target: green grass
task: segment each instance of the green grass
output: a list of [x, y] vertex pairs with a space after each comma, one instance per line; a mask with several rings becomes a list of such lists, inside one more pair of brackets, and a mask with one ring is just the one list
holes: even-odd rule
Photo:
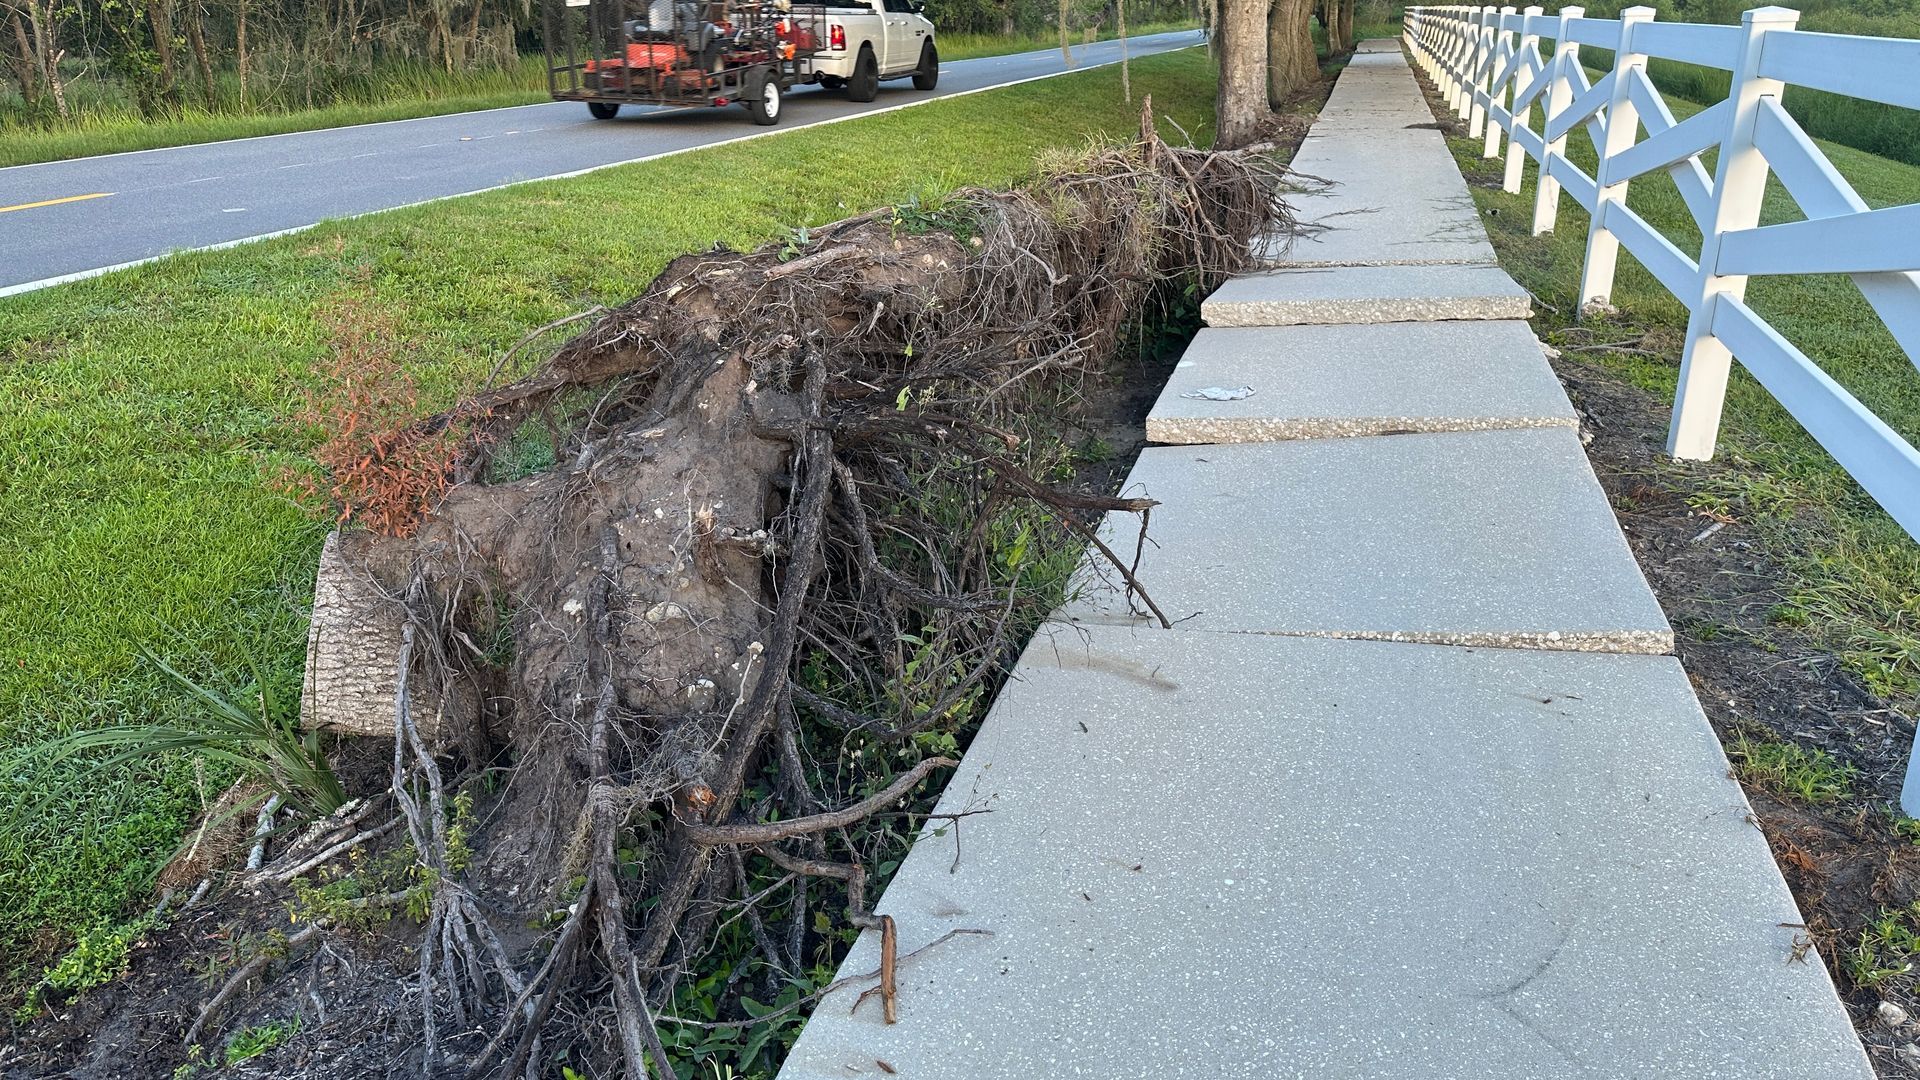
[[[1756, 381], [1735, 365], [1718, 456], [1741, 467], [1730, 470], [1671, 462], [1664, 466], [1702, 508], [1725, 511], [1757, 527], [1768, 549], [1786, 567], [1790, 596], [1774, 615], [1776, 623], [1803, 625], [1837, 653], [1872, 690], [1910, 709], [1920, 698], [1920, 548], [1867, 496]], [[1479, 142], [1451, 140], [1503, 265], [1544, 303], [1534, 325], [1549, 343], [1566, 348], [1637, 338], [1648, 354], [1595, 350], [1581, 353], [1670, 402], [1687, 315], [1683, 307], [1624, 252], [1613, 298], [1620, 315], [1576, 327], [1577, 291], [1588, 223], [1586, 214], [1564, 197], [1554, 233], [1531, 237], [1534, 166], [1519, 196], [1498, 191], [1500, 164], [1481, 160]], [[1835, 275], [1753, 278], [1747, 296], [1753, 307], [1905, 438], [1920, 442], [1920, 375], [1850, 280]], [[1824, 152], [1873, 207], [1920, 202], [1920, 168], [1823, 141]], [[1664, 175], [1632, 182], [1628, 203], [1685, 252], [1698, 252], [1699, 235], [1671, 180]], [[1778, 181], [1769, 186], [1763, 221], [1792, 221], [1800, 216]], [[1584, 133], [1568, 141], [1573, 160], [1591, 175], [1594, 157]], [[1700, 106], [1673, 100], [1676, 116], [1692, 115]]]
[[1861, 930], [1860, 936], [1841, 958], [1847, 973], [1855, 984], [1884, 991], [1911, 991], [1914, 985], [1915, 960], [1920, 957], [1920, 904], [1904, 908], [1883, 909], [1875, 919]]
[[129, 105], [104, 102], [93, 108], [77, 105], [75, 118], [38, 125], [6, 121], [0, 110], [0, 167], [96, 155], [413, 118], [547, 101], [543, 62], [530, 56], [516, 66], [446, 74], [433, 69], [404, 69], [371, 83], [348, 100], [315, 109], [262, 108], [251, 111], [189, 107], [161, 117], [143, 116]]
[[[1920, 165], [1920, 112], [1800, 87], [1788, 87], [1781, 99], [1788, 112], [1812, 135], [1903, 162]], [[1920, 4], [1913, 0], [1843, 0], [1837, 3], [1815, 1], [1788, 5], [1802, 11], [1797, 29], [1824, 33], [1903, 38], [1920, 37]], [[1731, 75], [1724, 71], [1655, 58], [1649, 66], [1649, 77], [1663, 92], [1702, 102], [1716, 102], [1727, 95]], [[1696, 0], [1673, 11], [1663, 7], [1658, 17], [1663, 20], [1729, 24], [1739, 24], [1743, 8], [1760, 5], [1719, 0]], [[1602, 3], [1587, 8], [1589, 17], [1614, 18], [1630, 3]], [[1586, 63], [1612, 65], [1611, 52], [1586, 47], [1582, 53]]]
[[1727, 742], [1725, 749], [1735, 769], [1747, 784], [1765, 789], [1779, 796], [1811, 805], [1824, 805], [1844, 801], [1853, 794], [1854, 769], [1819, 749], [1807, 749], [1791, 743], [1756, 738], [1743, 734]]
[[[1023, 34], [1010, 37], [994, 34], [952, 33], [938, 35], [940, 54], [943, 61], [967, 59], [1018, 52], [1058, 49], [1059, 41], [1057, 34]], [[1200, 24], [1190, 21], [1156, 22], [1127, 27], [1129, 37], [1134, 38], [1176, 31], [1196, 29]], [[1111, 26], [1103, 26], [1095, 40], [1111, 40], [1117, 36]], [[1077, 48], [1085, 43], [1080, 33], [1072, 33], [1069, 47]]]
[[[129, 107], [104, 106], [50, 126], [9, 123], [0, 109], [0, 168], [38, 162], [441, 115], [548, 101], [544, 62], [532, 55], [515, 66], [445, 75], [433, 69], [407, 70], [378, 81], [355, 95], [365, 99], [345, 101], [322, 108], [245, 112], [186, 108], [163, 118], [144, 117]], [[940, 37], [942, 60], [960, 60], [1057, 47], [1057, 39], [1034, 36], [957, 34]], [[1156, 23], [1129, 30], [1135, 36], [1192, 28], [1190, 23]]]
[[[191, 697], [137, 654], [143, 645], [214, 689], [232, 691], [250, 655], [284, 686], [299, 678], [303, 617], [324, 525], [274, 490], [270, 478], [302, 462], [316, 435], [290, 421], [329, 344], [318, 314], [338, 299], [364, 296], [400, 329], [392, 347], [421, 385], [424, 408], [451, 401], [529, 328], [592, 305], [630, 298], [673, 256], [723, 243], [744, 248], [882, 204], [972, 184], [1003, 185], [1031, 173], [1037, 155], [1135, 129], [1143, 93], [1200, 140], [1211, 138], [1212, 69], [1200, 49], [1145, 58], [1133, 65], [1135, 105], [1123, 104], [1114, 67], [850, 122], [350, 221], [231, 251], [185, 255], [127, 272], [0, 301], [0, 540], [0, 749], [103, 723], [190, 720]], [[120, 914], [171, 850], [184, 823], [219, 788], [180, 760], [152, 762], [79, 794], [60, 820], [0, 831], [0, 986], [21, 986], [75, 931]], [[0, 767], [0, 817], [41, 782]]]

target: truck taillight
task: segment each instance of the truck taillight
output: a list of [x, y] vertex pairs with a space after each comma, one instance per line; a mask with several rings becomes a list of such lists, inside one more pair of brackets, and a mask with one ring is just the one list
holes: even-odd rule
[[844, 26], [839, 24], [830, 24], [830, 49], [841, 51], [846, 50], [846, 35]]

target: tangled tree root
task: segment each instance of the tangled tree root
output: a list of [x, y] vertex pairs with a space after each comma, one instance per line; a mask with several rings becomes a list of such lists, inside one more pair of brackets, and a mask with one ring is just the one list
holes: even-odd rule
[[[382, 803], [400, 824], [384, 841], [376, 818], [329, 824], [260, 872], [279, 881], [363, 844], [411, 840], [428, 896], [417, 952], [418, 1073], [523, 1077], [560, 1053], [634, 1075], [670, 1075], [655, 1018], [719, 927], [744, 919], [761, 956], [776, 970], [805, 971], [811, 878], [835, 881], [851, 926], [891, 929], [868, 913], [867, 868], [844, 831], [894, 806], [952, 760], [922, 752], [911, 768], [820, 780], [818, 732], [850, 732], [906, 749], [982, 699], [1032, 626], [1014, 613], [1035, 599], [1023, 567], [995, 553], [1004, 513], [1020, 506], [1090, 540], [1089, 515], [1116, 509], [1146, 513], [1152, 502], [1072, 494], [1033, 474], [1020, 437], [1034, 393], [1099, 375], [1142, 312], [1244, 267], [1251, 237], [1284, 225], [1279, 170], [1260, 150], [1216, 154], [1165, 145], [1145, 122], [1139, 144], [1100, 150], [1020, 191], [962, 191], [938, 208], [885, 209], [815, 230], [810, 243], [679, 258], [638, 299], [605, 315], [530, 375], [419, 423], [420, 432], [458, 431], [463, 446], [449, 493], [406, 539], [343, 533], [342, 556], [367, 572], [402, 614], [390, 788]], [[546, 432], [557, 463], [536, 475], [498, 482], [504, 453], [532, 430]], [[483, 769], [508, 780], [477, 815], [454, 803]], [[454, 733], [443, 754], [421, 732]]]

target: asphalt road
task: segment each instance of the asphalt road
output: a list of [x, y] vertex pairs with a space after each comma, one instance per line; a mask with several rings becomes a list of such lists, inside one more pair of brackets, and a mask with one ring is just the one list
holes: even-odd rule
[[[320, 222], [623, 163], [1061, 73], [1066, 69], [1057, 50], [945, 62], [937, 91], [916, 92], [907, 79], [886, 82], [875, 103], [853, 104], [840, 92], [798, 87], [785, 101], [779, 127], [755, 128], [742, 108], [626, 109], [613, 121], [593, 121], [582, 104], [556, 102], [20, 166], [0, 170], [0, 297], [60, 283], [179, 251], [226, 245], [294, 231]], [[1129, 53], [1139, 56], [1192, 46], [1203, 40], [1197, 31], [1132, 39]], [[1077, 71], [1119, 60], [1118, 42], [1099, 42], [1074, 48]]]

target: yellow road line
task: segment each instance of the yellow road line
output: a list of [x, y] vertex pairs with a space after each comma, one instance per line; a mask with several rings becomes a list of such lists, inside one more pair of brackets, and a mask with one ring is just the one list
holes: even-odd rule
[[115, 193], [92, 193], [1, 207], [0, 213], [24, 210], [61, 204], [107, 197]]

